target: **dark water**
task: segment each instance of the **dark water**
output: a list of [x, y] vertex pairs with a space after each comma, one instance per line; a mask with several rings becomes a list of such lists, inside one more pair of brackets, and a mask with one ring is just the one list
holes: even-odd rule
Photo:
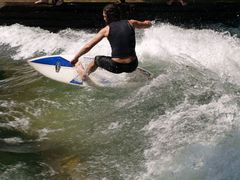
[[[200, 30], [192, 28], [181, 28], [173, 25], [157, 23], [154, 27], [146, 30], [137, 31], [137, 52], [140, 62], [140, 66], [152, 72], [154, 76], [153, 80], [133, 85], [124, 85], [116, 87], [93, 87], [81, 88], [53, 81], [35, 72], [27, 63], [27, 59], [48, 54], [73, 54], [88, 40], [94, 35], [88, 31], [68, 29], [55, 33], [38, 28], [27, 27], [18, 24], [0, 27], [0, 160], [0, 179], [105, 179], [185, 179], [237, 179], [240, 175], [239, 131], [240, 117], [240, 64], [239, 60], [240, 52], [239, 28], [220, 24], [213, 24]], [[110, 54], [110, 47], [105, 39], [87, 55], [92, 56], [98, 54]]]

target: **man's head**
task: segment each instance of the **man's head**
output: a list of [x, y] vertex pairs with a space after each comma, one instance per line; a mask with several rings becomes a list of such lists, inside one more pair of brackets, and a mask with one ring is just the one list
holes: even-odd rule
[[110, 5], [106, 5], [103, 9], [103, 16], [106, 23], [106, 24], [110, 24], [111, 22], [118, 21], [121, 19], [120, 11], [118, 5], [114, 4], [108, 4]]

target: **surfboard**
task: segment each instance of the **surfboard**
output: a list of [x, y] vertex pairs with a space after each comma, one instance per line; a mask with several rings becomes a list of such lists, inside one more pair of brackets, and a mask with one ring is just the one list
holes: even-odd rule
[[[82, 81], [76, 69], [70, 62], [74, 55], [53, 55], [51, 56], [44, 56], [35, 58], [28, 60], [29, 65], [33, 67], [37, 71], [43, 75], [51, 79], [61, 82], [73, 85], [82, 86], [88, 86], [93, 84], [99, 86], [115, 86], [123, 83], [141, 81], [146, 81], [152, 78], [152, 74], [146, 70], [142, 68], [138, 68], [134, 73], [129, 73], [114, 74], [100, 68], [99, 68], [93, 73], [89, 75], [90, 82], [88, 81]], [[88, 57], [84, 57], [80, 60], [85, 66], [93, 59]]]

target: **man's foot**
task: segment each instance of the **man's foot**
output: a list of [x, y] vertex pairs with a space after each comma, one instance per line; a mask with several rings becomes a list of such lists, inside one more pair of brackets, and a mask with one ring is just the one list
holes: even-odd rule
[[63, 0], [56, 0], [56, 1], [55, 5], [58, 6], [59, 6], [63, 4]]
[[188, 3], [184, 2], [183, 1], [182, 6], [186, 6], [187, 4]]
[[187, 4], [188, 3], [183, 0], [180, 1], [180, 2], [182, 6], [186, 6]]
[[173, 1], [174, 0], [169, 0], [165, 3], [168, 5], [172, 5]]
[[80, 76], [80, 77], [82, 81], [86, 81], [88, 77], [88, 76], [83, 66], [80, 62], [79, 62], [75, 64], [75, 67]]
[[48, 1], [49, 0], [39, 0], [34, 3], [36, 4], [42, 4], [46, 3], [47, 5]]

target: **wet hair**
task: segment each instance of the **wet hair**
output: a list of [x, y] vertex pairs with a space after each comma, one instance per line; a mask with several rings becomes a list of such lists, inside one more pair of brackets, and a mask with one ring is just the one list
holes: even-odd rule
[[119, 7], [117, 4], [108, 4], [110, 5], [106, 5], [103, 9], [103, 11], [106, 15], [106, 24], [109, 24], [115, 21], [119, 21], [121, 19], [121, 15]]

